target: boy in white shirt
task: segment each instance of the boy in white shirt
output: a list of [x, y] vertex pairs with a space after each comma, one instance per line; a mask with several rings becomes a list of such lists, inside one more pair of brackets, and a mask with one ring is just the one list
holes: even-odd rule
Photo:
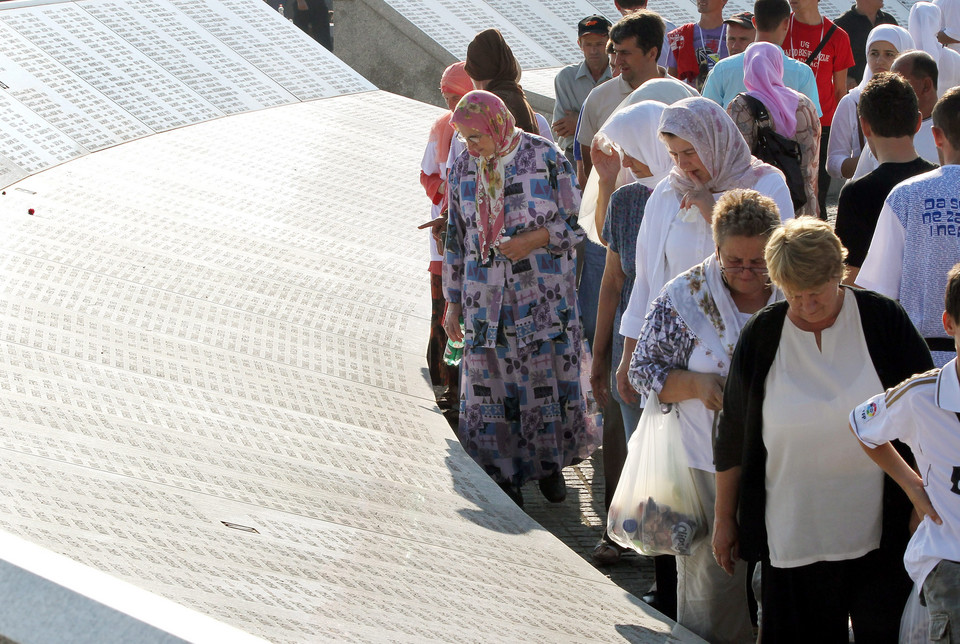
[[[933, 641], [960, 643], [960, 370], [956, 356], [942, 368], [916, 375], [884, 393], [873, 397], [856, 408], [850, 415], [850, 425], [868, 456], [901, 486], [911, 500], [921, 520], [907, 547], [904, 557], [905, 566], [930, 613], [930, 636]], [[960, 263], [948, 272], [943, 325], [956, 347], [960, 347]], [[909, 446], [916, 458], [919, 474], [907, 464], [890, 441], [897, 439]]]

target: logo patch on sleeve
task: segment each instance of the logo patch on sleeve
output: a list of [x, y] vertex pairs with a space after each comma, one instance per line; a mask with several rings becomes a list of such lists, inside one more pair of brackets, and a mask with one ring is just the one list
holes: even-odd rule
[[856, 416], [860, 421], [866, 422], [875, 417], [878, 412], [878, 405], [874, 401], [869, 401], [857, 407]]

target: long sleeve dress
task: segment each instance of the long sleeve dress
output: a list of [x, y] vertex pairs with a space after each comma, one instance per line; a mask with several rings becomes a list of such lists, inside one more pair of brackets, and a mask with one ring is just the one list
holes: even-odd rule
[[576, 293], [574, 247], [585, 235], [576, 222], [580, 199], [571, 165], [555, 145], [538, 136], [523, 133], [518, 148], [504, 159], [504, 238], [543, 228], [549, 232], [548, 244], [515, 263], [494, 249], [488, 257], [480, 257], [476, 197], [477, 161], [466, 152], [455, 161], [449, 177], [449, 217], [443, 280], [448, 302], [461, 303], [465, 328], [461, 380], [460, 420], [457, 435], [467, 452], [496, 482], [522, 485], [525, 481], [545, 478], [576, 460], [586, 458], [595, 447], [581, 386], [582, 332]]

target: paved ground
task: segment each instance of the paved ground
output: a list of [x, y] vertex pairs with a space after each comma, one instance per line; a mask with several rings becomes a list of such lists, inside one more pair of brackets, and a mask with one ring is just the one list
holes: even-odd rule
[[[546, 501], [541, 494], [536, 482], [529, 482], [523, 489], [525, 512], [585, 559], [592, 564], [590, 556], [602, 533], [606, 517], [603, 505], [605, 487], [603, 473], [602, 454], [599, 449], [591, 458], [577, 466], [563, 469], [568, 490], [567, 498], [563, 503], [553, 504]], [[639, 598], [646, 594], [653, 583], [653, 559], [630, 552], [623, 555], [618, 564], [597, 568], [624, 589]]]

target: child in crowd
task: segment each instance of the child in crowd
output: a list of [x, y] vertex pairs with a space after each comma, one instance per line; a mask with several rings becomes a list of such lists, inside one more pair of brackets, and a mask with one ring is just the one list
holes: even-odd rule
[[[850, 415], [851, 429], [860, 441], [866, 453], [905, 490], [922, 520], [910, 541], [904, 557], [905, 566], [930, 613], [930, 636], [933, 641], [960, 643], [960, 371], [956, 357], [941, 368], [914, 376], [897, 386], [870, 399], [856, 408]], [[960, 263], [948, 272], [943, 327], [958, 347], [960, 343]], [[920, 474], [909, 466], [890, 441], [897, 439], [912, 448]]]

